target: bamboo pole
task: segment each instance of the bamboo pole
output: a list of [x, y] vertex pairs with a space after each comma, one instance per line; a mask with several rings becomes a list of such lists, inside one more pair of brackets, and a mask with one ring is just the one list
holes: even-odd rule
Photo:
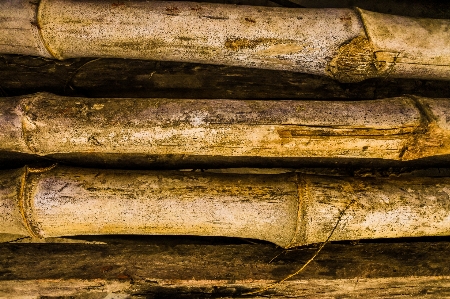
[[314, 9], [259, 7], [174, 1], [121, 1], [115, 2], [103, 1], [45, 0], [34, 2], [26, 0], [13, 0], [0, 3], [0, 52], [41, 56], [59, 59], [75, 57], [114, 57], [207, 63], [294, 71], [333, 77], [342, 82], [356, 82], [375, 77], [417, 78], [450, 80], [450, 20], [440, 19], [421, 19], [388, 15], [356, 9]]
[[450, 179], [445, 177], [435, 178], [361, 178], [316, 176], [293, 173], [269, 175], [201, 173], [173, 171], [150, 171], [106, 170], [60, 167], [56, 166], [43, 169], [26, 168], [0, 172], [0, 233], [37, 237], [52, 237], [76, 235], [113, 234], [164, 234], [241, 237], [267, 240], [283, 247], [290, 247], [325, 241], [339, 219], [339, 224], [331, 240], [351, 240], [360, 239], [448, 235], [450, 231]]
[[119, 158], [138, 159], [152, 156], [154, 160], [180, 159], [186, 161], [200, 157], [236, 159], [248, 157], [267, 158], [328, 158], [383, 159], [387, 161], [407, 161], [430, 157], [444, 157], [450, 155], [450, 125], [447, 117], [450, 113], [450, 99], [436, 99], [413, 97], [402, 97], [370, 101], [295, 101], [221, 100], [81, 98], [63, 97], [45, 93], [0, 99], [0, 152], [32, 154], [57, 159], [97, 159], [107, 163]]

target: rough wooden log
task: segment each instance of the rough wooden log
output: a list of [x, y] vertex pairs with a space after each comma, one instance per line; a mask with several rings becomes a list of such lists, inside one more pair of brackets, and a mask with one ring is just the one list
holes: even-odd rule
[[[235, 298], [281, 279], [300, 268], [317, 251], [315, 247], [298, 248], [284, 252], [270, 244], [249, 244], [240, 240], [182, 237], [152, 236], [131, 238], [108, 236], [98, 237], [92, 236], [90, 240], [100, 240], [109, 244], [0, 244], [0, 297], [11, 298], [22, 298], [26, 296], [70, 296], [77, 299], [106, 298], [178, 298]], [[247, 297], [256, 298], [299, 296], [326, 298], [331, 297], [359, 298], [363, 295], [372, 298], [399, 298], [445, 297], [449, 295], [450, 259], [448, 253], [449, 239], [440, 239], [403, 242], [399, 240], [387, 243], [328, 244], [317, 257], [300, 275], [270, 290]]]
[[105, 1], [84, 2], [65, 0], [52, 1], [42, 0], [37, 3], [21, 0], [1, 4], [0, 43], [0, 52], [42, 56], [61, 59], [73, 57], [115, 57], [210, 63], [295, 71], [332, 77], [342, 82], [355, 82], [374, 77], [388, 77], [438, 79], [450, 79], [450, 40], [448, 30], [450, 20], [417, 19], [387, 15], [360, 10], [344, 9], [297, 9], [258, 7], [237, 7], [229, 5], [182, 2], [126, 2], [112, 3]]
[[30, 56], [10, 55], [0, 55], [0, 96], [19, 96], [44, 91], [66, 96], [147, 98], [228, 99], [350, 99], [356, 100], [389, 98], [410, 94], [426, 97], [447, 97], [450, 93], [450, 81], [407, 79], [387, 79], [379, 78], [369, 79], [359, 83], [343, 84], [327, 77], [306, 74], [295, 72], [202, 64], [125, 59], [107, 59], [83, 58], [69, 59], [62, 61]]
[[431, 157], [447, 157], [450, 152], [449, 140], [450, 132], [447, 116], [450, 112], [450, 101], [446, 99], [436, 99], [405, 97], [372, 101], [289, 101], [146, 99], [108, 99], [70, 98], [41, 93], [34, 95], [0, 99], [0, 109], [4, 112], [0, 119], [0, 151], [15, 153], [31, 154], [59, 159], [82, 159], [92, 157], [105, 161], [123, 158], [134, 160], [147, 160], [146, 164], [159, 159], [171, 159], [185, 161], [194, 161], [199, 157], [226, 159], [251, 157], [262, 158], [355, 158], [405, 161]]
[[333, 231], [332, 240], [344, 240], [449, 235], [450, 231], [449, 178], [415, 178], [383, 179], [313, 176], [297, 174], [255, 175], [179, 172], [161, 172], [89, 169], [56, 167], [44, 169], [27, 168], [1, 172], [0, 183], [1, 212], [0, 233], [12, 235], [39, 237], [54, 237], [70, 235], [115, 234], [167, 234], [242, 237], [269, 241], [284, 247], [291, 247], [325, 241]]
[[425, 277], [358, 278], [334, 280], [299, 279], [284, 283], [273, 290], [265, 291], [260, 294], [246, 295], [270, 284], [273, 280], [260, 280], [256, 281], [246, 280], [188, 280], [138, 279], [133, 281], [98, 279], [85, 280], [77, 279], [48, 279], [24, 280], [0, 281], [0, 295], [9, 299], [36, 298], [108, 299], [187, 298], [197, 299], [218, 298], [224, 299], [239, 298], [290, 298], [294, 297], [331, 298], [359, 298], [363, 296], [369, 298], [421, 298], [425, 297], [438, 298], [447, 298], [450, 294], [450, 276], [428, 276]]

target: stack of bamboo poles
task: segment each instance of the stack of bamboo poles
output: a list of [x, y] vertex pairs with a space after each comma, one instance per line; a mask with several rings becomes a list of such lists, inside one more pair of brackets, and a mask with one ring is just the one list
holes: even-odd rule
[[[0, 233], [10, 237], [27, 236], [41, 238], [74, 235], [107, 234], [175, 234], [242, 237], [266, 240], [286, 248], [324, 241], [339, 221], [331, 240], [450, 235], [450, 179], [445, 177], [408, 179], [313, 176], [296, 172], [280, 174], [230, 174], [171, 171], [104, 170], [54, 166], [3, 171], [0, 175]], [[73, 98], [40, 93], [27, 96], [4, 98], [0, 101], [0, 151], [29, 154], [57, 161], [92, 159], [107, 163], [124, 158], [150, 165], [155, 160], [173, 159], [195, 161], [202, 159], [206, 161], [261, 158], [270, 159], [376, 159], [382, 161], [412, 161], [435, 158], [445, 162], [450, 152], [450, 99], [407, 96], [371, 101], [299, 101]], [[112, 57], [210, 63], [301, 72], [331, 77], [343, 83], [357, 82], [374, 77], [450, 80], [450, 21], [393, 16], [356, 9], [297, 9], [254, 7], [241, 8], [228, 5], [182, 2], [124, 2], [53, 0], [29, 1], [15, 0], [0, 2], [0, 52], [63, 59], [73, 57]]]

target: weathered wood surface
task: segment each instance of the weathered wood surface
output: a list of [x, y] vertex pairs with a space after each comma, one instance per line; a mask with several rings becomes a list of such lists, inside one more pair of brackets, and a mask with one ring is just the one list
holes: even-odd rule
[[130, 239], [113, 237], [92, 238], [90, 239], [104, 241], [110, 244], [0, 244], [0, 295], [9, 298], [24, 296], [35, 298], [46, 298], [41, 296], [74, 296], [72, 298], [103, 298], [107, 296], [132, 295], [127, 298], [254, 298], [304, 296], [311, 298], [355, 298], [360, 296], [383, 298], [405, 298], [418, 297], [443, 298], [450, 295], [450, 262], [448, 252], [450, 245], [447, 239], [402, 243], [397, 242], [390, 243], [328, 244], [317, 258], [297, 277], [259, 295], [245, 296], [241, 295], [280, 279], [300, 268], [315, 252], [315, 247], [300, 248], [284, 252], [270, 244], [250, 244], [234, 239], [206, 239], [155, 237], [143, 237]]
[[341, 84], [330, 78], [286, 71], [276, 71], [238, 67], [185, 63], [118, 59], [103, 59], [83, 58], [60, 61], [28, 56], [10, 55], [0, 55], [0, 96], [16, 96], [46, 91], [61, 95], [94, 97], [171, 98], [221, 99], [225, 98], [236, 99], [353, 99], [355, 100], [388, 98], [409, 94], [427, 97], [444, 97], [450, 95], [450, 81], [438, 81], [411, 79], [368, 79], [361, 83]]
[[121, 281], [100, 279], [84, 280], [72, 279], [68, 280], [57, 279], [39, 280], [20, 280], [8, 281], [0, 284], [4, 289], [0, 294], [6, 294], [1, 298], [16, 299], [30, 298], [43, 299], [53, 298], [88, 299], [142, 299], [165, 298], [222, 298], [226, 299], [237, 298], [358, 298], [364, 296], [370, 298], [446, 298], [450, 295], [449, 276], [439, 277], [421, 277], [381, 278], [375, 279], [346, 279], [329, 281], [325, 280], [297, 280], [285, 282], [283, 286], [271, 291], [264, 291], [261, 295], [255, 294], [246, 295], [245, 292], [251, 292], [259, 289], [273, 281], [263, 280], [252, 282], [236, 280], [232, 284], [228, 281], [204, 280], [168, 280], [134, 281], [130, 283]]
[[294, 71], [331, 77], [341, 82], [358, 82], [368, 78], [379, 77], [432, 79], [450, 80], [449, 19], [415, 19], [402, 16], [393, 16], [357, 9], [315, 9], [264, 7], [238, 7], [230, 5], [187, 2], [142, 1], [113, 3], [106, 1], [79, 2], [67, 0], [30, 2], [23, 0], [2, 3], [0, 29], [0, 52], [50, 57], [61, 59], [77, 57], [113, 57], [208, 63]]
[[300, 173], [268, 174], [207, 173], [152, 171], [103, 170], [57, 167], [42, 169], [24, 169], [1, 172], [0, 191], [1, 207], [0, 232], [10, 237], [15, 235], [39, 238], [74, 235], [130, 234], [220, 236], [253, 238], [272, 242], [286, 248], [326, 241], [332, 233], [331, 240], [350, 240], [450, 235], [449, 182], [449, 177], [383, 178], [358, 178], [304, 175]]

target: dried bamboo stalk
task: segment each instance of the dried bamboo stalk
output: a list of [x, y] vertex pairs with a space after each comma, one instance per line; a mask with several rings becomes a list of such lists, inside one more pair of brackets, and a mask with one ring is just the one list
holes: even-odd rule
[[345, 208], [349, 207], [341, 218], [332, 240], [350, 240], [359, 239], [448, 235], [450, 231], [450, 178], [359, 178], [316, 176], [293, 173], [269, 175], [201, 173], [170, 171], [151, 171], [105, 170], [59, 167], [44, 169], [21, 169], [0, 172], [0, 233], [38, 237], [53, 237], [73, 235], [110, 234], [168, 234], [241, 237], [266, 240], [284, 247], [288, 247], [320, 242], [326, 239]]
[[152, 157], [156, 160], [175, 158], [186, 160], [202, 157], [235, 159], [246, 157], [279, 158], [355, 158], [406, 161], [429, 157], [444, 157], [450, 153], [450, 124], [447, 117], [450, 113], [450, 99], [403, 97], [370, 101], [292, 101], [224, 100], [75, 98], [56, 96], [45, 92], [28, 96], [5, 98], [0, 98], [0, 151], [33, 154], [57, 159], [67, 157], [89, 158], [93, 156], [107, 163], [118, 157]]
[[382, 14], [356, 9], [303, 9], [243, 6], [187, 2], [141, 1], [105, 1], [41, 0], [36, 3], [25, 0], [13, 0], [0, 3], [0, 52], [41, 56], [60, 59], [75, 57], [115, 57], [208, 63], [294, 71], [329, 76], [343, 82], [355, 82], [374, 77], [420, 78], [425, 79], [450, 79], [450, 20], [440, 19], [420, 19]]

